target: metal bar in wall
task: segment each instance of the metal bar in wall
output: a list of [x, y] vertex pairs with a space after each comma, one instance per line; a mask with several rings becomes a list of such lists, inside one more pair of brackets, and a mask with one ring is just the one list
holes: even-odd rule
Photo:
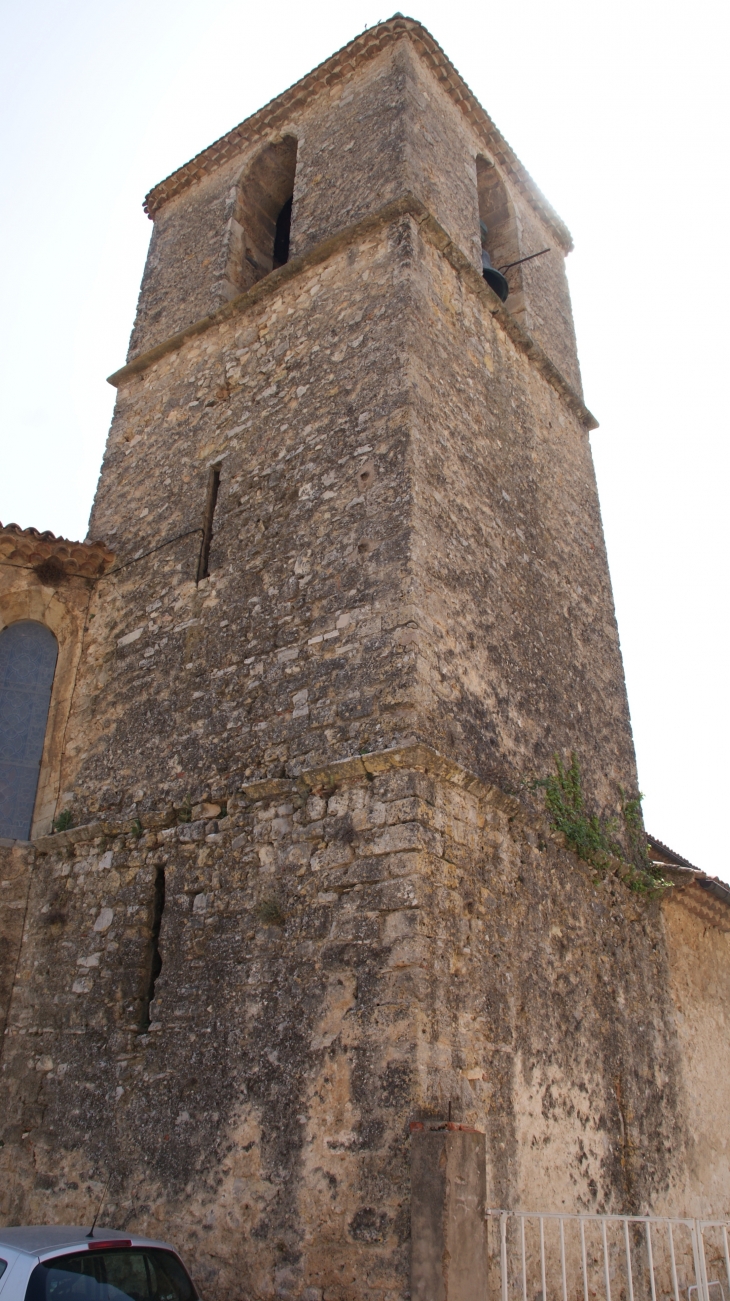
[[723, 1224], [722, 1229], [724, 1255], [726, 1272], [726, 1276], [729, 1292], [730, 1290], [730, 1252], [728, 1240], [727, 1226]]
[[698, 1281], [700, 1285], [700, 1295], [701, 1301], [709, 1301], [709, 1287], [704, 1242], [703, 1225], [697, 1221], [697, 1239], [699, 1256], [700, 1274]]
[[588, 1273], [586, 1244], [585, 1239], [585, 1220], [581, 1217], [580, 1222], [581, 1256], [582, 1268], [584, 1301], [589, 1301]]
[[[714, 1301], [730, 1301], [730, 1220], [709, 1220], [641, 1215], [618, 1215], [490, 1210], [488, 1216], [500, 1220], [501, 1301], [510, 1301], [510, 1275], [514, 1273], [515, 1301], [529, 1301], [531, 1269], [537, 1269], [537, 1259], [532, 1266], [527, 1235], [529, 1221], [539, 1235], [539, 1301], [593, 1301], [593, 1266], [600, 1271], [602, 1254], [603, 1287], [599, 1287], [599, 1301], [614, 1301], [620, 1293], [624, 1301]], [[724, 1259], [725, 1282], [708, 1278], [708, 1251], [712, 1261]], [[598, 1243], [587, 1234], [591, 1224], [598, 1233]], [[568, 1228], [572, 1220], [577, 1222], [579, 1232], [575, 1236]], [[641, 1232], [632, 1242], [632, 1226], [641, 1226]]]
[[489, 1217], [506, 1216], [513, 1219], [522, 1218], [526, 1220], [571, 1220], [598, 1223], [602, 1220], [621, 1223], [626, 1220], [630, 1223], [644, 1224], [648, 1222], [655, 1225], [671, 1223], [676, 1226], [685, 1226], [689, 1229], [696, 1222], [703, 1230], [710, 1227], [722, 1228], [726, 1224], [730, 1229], [730, 1218], [706, 1219], [694, 1219], [688, 1216], [661, 1216], [647, 1213], [643, 1214], [553, 1211], [526, 1211], [506, 1210], [502, 1208], [490, 1208], [484, 1213]]
[[508, 1217], [506, 1213], [503, 1213], [500, 1218], [500, 1255], [501, 1271], [502, 1301], [508, 1301], [508, 1268], [507, 1245], [507, 1229]]
[[656, 1286], [654, 1270], [654, 1265], [653, 1250], [651, 1234], [651, 1225], [648, 1220], [645, 1225], [647, 1253], [651, 1294], [651, 1301], [657, 1301], [656, 1292]]
[[628, 1294], [628, 1301], [634, 1301], [634, 1293], [631, 1254], [630, 1238], [629, 1233], [629, 1221], [625, 1217], [623, 1221], [626, 1259]]
[[671, 1265], [671, 1273], [673, 1289], [675, 1301], [680, 1301], [678, 1281], [676, 1266], [676, 1258], [675, 1253], [672, 1221], [667, 1222], [669, 1241], [669, 1245]]
[[[694, 1261], [695, 1280], [697, 1291], [697, 1301], [707, 1301], [706, 1292], [702, 1282], [702, 1277], [700, 1261], [700, 1255], [698, 1239], [700, 1232], [697, 1220], [692, 1220], [691, 1231], [691, 1235], [692, 1249]], [[688, 1301], [691, 1301], [690, 1289], [688, 1289]]]
[[[560, 1222], [560, 1244], [561, 1266], [562, 1295], [563, 1301], [568, 1301], [567, 1276], [564, 1225], [564, 1221], [561, 1217]], [[544, 1301], [545, 1301], [545, 1296], [543, 1292]]]
[[606, 1218], [601, 1218], [601, 1226], [603, 1253], [604, 1269], [604, 1278], [606, 1301], [611, 1301], [610, 1274], [610, 1270], [606, 1226]]

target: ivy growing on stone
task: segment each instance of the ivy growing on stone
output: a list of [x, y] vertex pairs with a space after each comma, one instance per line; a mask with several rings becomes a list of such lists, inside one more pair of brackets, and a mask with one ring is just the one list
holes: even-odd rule
[[533, 783], [533, 788], [544, 789], [546, 810], [554, 827], [565, 836], [567, 844], [581, 860], [596, 868], [601, 875], [619, 866], [621, 878], [630, 889], [638, 893], [653, 894], [670, 887], [659, 869], [650, 861], [641, 812], [642, 793], [630, 797], [620, 788], [624, 845], [619, 838], [619, 827], [615, 819], [606, 819], [586, 811], [580, 767], [577, 755], [572, 752], [570, 765], [566, 767], [558, 754], [554, 755], [556, 772]]

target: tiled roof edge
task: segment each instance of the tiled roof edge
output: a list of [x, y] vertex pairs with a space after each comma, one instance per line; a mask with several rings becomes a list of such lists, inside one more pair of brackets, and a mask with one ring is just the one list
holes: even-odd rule
[[41, 541], [47, 543], [54, 543], [90, 549], [106, 549], [106, 544], [102, 541], [97, 540], [93, 542], [68, 539], [60, 535], [56, 535], [50, 530], [41, 531], [32, 526], [23, 528], [12, 521], [4, 526], [0, 520], [0, 534], [11, 534], [15, 536]]
[[251, 116], [209, 146], [150, 190], [145, 199], [144, 209], [152, 219], [164, 204], [201, 178], [229, 160], [244, 146], [276, 128], [294, 109], [304, 103], [320, 85], [339, 81], [358, 65], [373, 57], [389, 44], [405, 35], [410, 38], [420, 56], [426, 63], [528, 201], [552, 230], [566, 253], [573, 248], [572, 238], [566, 225], [552, 207], [441, 48], [424, 26], [415, 20], [397, 15], [361, 34]]
[[15, 523], [3, 525], [0, 521], [0, 555], [3, 564], [17, 565], [22, 568], [33, 568], [53, 557], [61, 564], [68, 574], [80, 576], [97, 576], [105, 571], [113, 562], [114, 554], [103, 541], [76, 541], [57, 536], [49, 530], [41, 531], [33, 527], [23, 529]]
[[677, 853], [655, 837], [647, 834], [647, 839], [649, 846], [666, 855], [671, 859], [673, 864], [679, 866], [691, 869], [695, 871], [699, 870], [693, 864]]
[[704, 890], [710, 893], [730, 907], [730, 886], [716, 877], [709, 877], [702, 873], [700, 878], [697, 879], [697, 884]]
[[678, 877], [678, 884], [694, 884], [703, 890], [711, 894], [726, 905], [730, 907], [730, 884], [708, 874], [696, 867], [683, 857], [655, 837], [647, 834], [647, 839], [650, 849], [654, 849], [673, 861], [662, 865], [670, 875]]

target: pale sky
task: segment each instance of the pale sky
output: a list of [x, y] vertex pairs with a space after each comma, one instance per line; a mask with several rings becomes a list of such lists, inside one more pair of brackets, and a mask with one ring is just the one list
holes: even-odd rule
[[[726, 402], [728, 264], [728, 6], [718, 0], [505, 0], [485, 5], [463, 0], [420, 0], [404, 10], [429, 28], [574, 234], [576, 249], [567, 261], [587, 403], [601, 424], [592, 437], [648, 830], [704, 870], [730, 880], [726, 830], [728, 778], [728, 421]], [[389, 11], [353, 0], [261, 3], [196, 0], [2, 0], [0, 6], [2, 333], [0, 520], [83, 538], [115, 397], [104, 378], [124, 362], [151, 226], [141, 207], [146, 190]]]

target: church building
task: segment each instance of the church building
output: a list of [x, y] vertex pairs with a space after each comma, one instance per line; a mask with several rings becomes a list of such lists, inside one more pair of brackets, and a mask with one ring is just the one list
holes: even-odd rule
[[565, 267], [571, 234], [427, 30], [400, 14], [370, 29], [154, 188], [145, 200], [153, 232], [126, 364], [109, 378], [118, 394], [86, 542], [0, 525], [0, 1217], [6, 1224], [89, 1223], [106, 1183], [105, 1223], [173, 1241], [190, 1262], [204, 1301], [282, 1297], [302, 1301], [478, 1301], [501, 1257], [490, 1211], [721, 1218], [730, 1215], [730, 890], [643, 833], [634, 750], [589, 437], [597, 423], [584, 403]]

